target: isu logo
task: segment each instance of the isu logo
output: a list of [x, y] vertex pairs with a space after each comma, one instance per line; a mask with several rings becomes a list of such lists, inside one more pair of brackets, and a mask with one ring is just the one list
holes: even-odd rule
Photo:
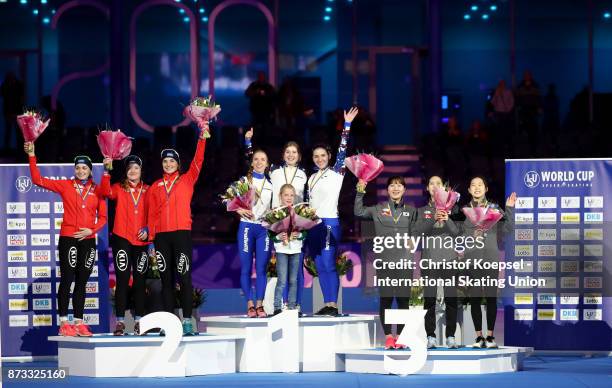
[[32, 187], [32, 182], [30, 178], [30, 177], [25, 176], [21, 176], [16, 179], [15, 184], [16, 189], [21, 193], [25, 193], [29, 192]]
[[88, 258], [87, 256], [86, 267], [87, 269], [91, 269], [93, 265], [95, 257], [95, 250], [92, 248], [89, 253]]
[[164, 256], [158, 251], [156, 251], [156, 258], [158, 269], [160, 272], [164, 272], [166, 268], [166, 264]]
[[524, 182], [527, 188], [534, 188], [538, 186], [540, 182], [540, 177], [538, 173], [534, 171], [530, 171], [525, 174], [524, 178]]
[[68, 255], [69, 263], [70, 267], [74, 268], [76, 267], [77, 257], [77, 248], [74, 246], [72, 246], [69, 250]]
[[188, 273], [189, 269], [190, 269], [188, 257], [183, 253], [181, 253], [178, 260], [177, 269], [178, 273], [182, 275]]
[[142, 252], [137, 264], [137, 269], [138, 273], [144, 274], [147, 271], [148, 267], [148, 255], [146, 252]]
[[126, 270], [128, 265], [127, 254], [125, 250], [119, 250], [117, 253], [115, 263], [116, 269], [122, 272]]

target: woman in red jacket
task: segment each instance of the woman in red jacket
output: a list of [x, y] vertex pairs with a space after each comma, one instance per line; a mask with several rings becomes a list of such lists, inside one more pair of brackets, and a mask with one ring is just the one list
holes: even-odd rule
[[100, 195], [116, 201], [115, 217], [111, 245], [114, 256], [114, 267], [117, 280], [115, 294], [115, 305], [117, 321], [114, 335], [119, 336], [126, 334], [125, 329], [124, 318], [128, 300], [130, 274], [133, 279], [132, 288], [135, 305], [135, 318], [134, 334], [140, 335], [139, 320], [145, 313], [145, 276], [148, 269], [148, 241], [147, 218], [148, 204], [147, 195], [149, 187], [142, 180], [142, 161], [138, 156], [130, 155], [125, 159], [126, 175], [122, 182], [111, 185], [109, 172], [112, 168], [112, 159], [108, 158], [104, 159], [105, 172], [100, 185]]
[[[24, 150], [29, 156], [30, 171], [33, 183], [48, 190], [58, 193], [62, 197], [64, 212], [58, 247], [61, 273], [60, 284], [58, 292], [58, 307], [60, 319], [60, 327], [59, 334], [65, 336], [92, 336], [89, 326], [83, 323], [83, 313], [85, 300], [86, 284], [93, 269], [96, 256], [96, 245], [95, 234], [105, 225], [107, 218], [106, 202], [98, 196], [99, 189], [92, 179], [92, 164], [90, 158], [86, 156], [78, 156], [74, 158], [75, 168], [75, 179], [50, 179], [42, 177], [37, 165], [33, 142], [24, 142]], [[72, 298], [73, 306], [74, 326], [68, 319], [68, 310], [70, 294], [70, 288], [73, 280], [75, 284]]]
[[154, 241], [156, 257], [162, 283], [162, 292], [165, 310], [173, 313], [174, 301], [174, 291], [173, 276], [174, 272], [178, 273], [180, 288], [180, 299], [183, 315], [183, 335], [194, 335], [191, 319], [193, 300], [193, 289], [191, 275], [192, 248], [191, 229], [192, 224], [191, 211], [191, 204], [194, 188], [202, 168], [206, 144], [204, 134], [208, 129], [207, 124], [200, 134], [195, 154], [188, 171], [182, 175], [179, 171], [180, 165], [179, 153], [172, 149], [164, 149], [161, 154], [163, 171], [163, 177], [150, 186], [148, 218], [149, 239]]

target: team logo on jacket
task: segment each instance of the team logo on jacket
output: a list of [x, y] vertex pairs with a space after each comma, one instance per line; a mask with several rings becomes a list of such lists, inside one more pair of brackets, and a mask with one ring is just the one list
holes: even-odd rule
[[144, 274], [147, 270], [148, 268], [148, 255], [146, 252], [142, 252], [139, 259], [138, 260], [137, 265], [137, 269], [138, 273]]
[[77, 248], [74, 246], [72, 246], [69, 250], [68, 254], [68, 258], [70, 267], [74, 268], [76, 267], [77, 257]]
[[127, 254], [125, 250], [119, 250], [117, 253], [116, 257], [115, 262], [116, 269], [122, 272], [126, 270], [128, 265], [128, 263]]
[[16, 189], [21, 193], [27, 193], [32, 187], [32, 182], [30, 178], [30, 177], [25, 176], [21, 176], [16, 179], [15, 184]]
[[161, 252], [157, 251], [156, 252], [156, 258], [158, 269], [160, 272], [164, 272], [166, 268], [166, 264], [165, 259]]
[[188, 273], [189, 269], [190, 269], [188, 257], [183, 253], [181, 253], [177, 264], [177, 272], [182, 275]]
[[93, 265], [95, 257], [95, 250], [92, 248], [89, 253], [87, 259], [86, 263], [86, 267], [87, 269], [91, 269]]

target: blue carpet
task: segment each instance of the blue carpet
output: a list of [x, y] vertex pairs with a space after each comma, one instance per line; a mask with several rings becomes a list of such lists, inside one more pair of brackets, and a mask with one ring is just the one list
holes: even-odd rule
[[[412, 387], [444, 387], [463, 388], [488, 387], [503, 388], [532, 387], [549, 387], [562, 388], [571, 387], [608, 388], [612, 386], [612, 357], [596, 357], [592, 358], [576, 357], [532, 356], [525, 361], [525, 370], [520, 372], [472, 376], [451, 376], [435, 375], [402, 377], [386, 375], [372, 375], [348, 373], [315, 373], [275, 374], [267, 373], [222, 375], [176, 379], [132, 378], [102, 378], [98, 379], [77, 377], [71, 377], [61, 381], [8, 381], [4, 378], [3, 387], [29, 387], [34, 386], [65, 387], [102, 387], [123, 388], [146, 387], [195, 387], [202, 386], [231, 388], [229, 387], [252, 388], [283, 387], [302, 388], [319, 387], [349, 388], [378, 386], [391, 387], [407, 386]], [[56, 363], [39, 362], [24, 364], [3, 364], [4, 373], [9, 367], [53, 367]]]

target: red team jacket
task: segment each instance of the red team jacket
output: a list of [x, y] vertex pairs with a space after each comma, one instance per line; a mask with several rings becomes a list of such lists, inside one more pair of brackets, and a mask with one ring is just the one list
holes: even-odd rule
[[[191, 202], [195, 184], [199, 176], [202, 166], [204, 158], [206, 143], [206, 139], [198, 139], [197, 148], [193, 159], [189, 169], [185, 174], [179, 174], [178, 171], [172, 174], [164, 174], [163, 178], [158, 180], [152, 184], [149, 190], [149, 203], [148, 220], [150, 240], [153, 240], [157, 233], [177, 231], [180, 230], [191, 230], [192, 223], [191, 210]], [[170, 191], [167, 195], [166, 188]]]
[[93, 234], [85, 239], [90, 239], [94, 238], [96, 233], [103, 227], [107, 220], [107, 210], [106, 201], [99, 197], [99, 187], [90, 179], [83, 188], [79, 181], [75, 179], [67, 179], [57, 180], [42, 177], [39, 168], [37, 167], [35, 155], [29, 158], [29, 165], [33, 183], [48, 190], [59, 194], [63, 200], [64, 214], [60, 232], [60, 236], [71, 237], [82, 228], [88, 228], [92, 230]]
[[138, 239], [138, 235], [141, 229], [147, 226], [148, 202], [149, 186], [141, 182], [141, 183], [130, 188], [131, 192], [124, 189], [120, 183], [110, 184], [110, 174], [105, 172], [100, 185], [99, 191], [100, 195], [116, 201], [115, 216], [113, 230], [113, 234], [125, 239], [129, 241], [131, 245], [140, 246], [148, 245], [148, 242], [142, 241]]

